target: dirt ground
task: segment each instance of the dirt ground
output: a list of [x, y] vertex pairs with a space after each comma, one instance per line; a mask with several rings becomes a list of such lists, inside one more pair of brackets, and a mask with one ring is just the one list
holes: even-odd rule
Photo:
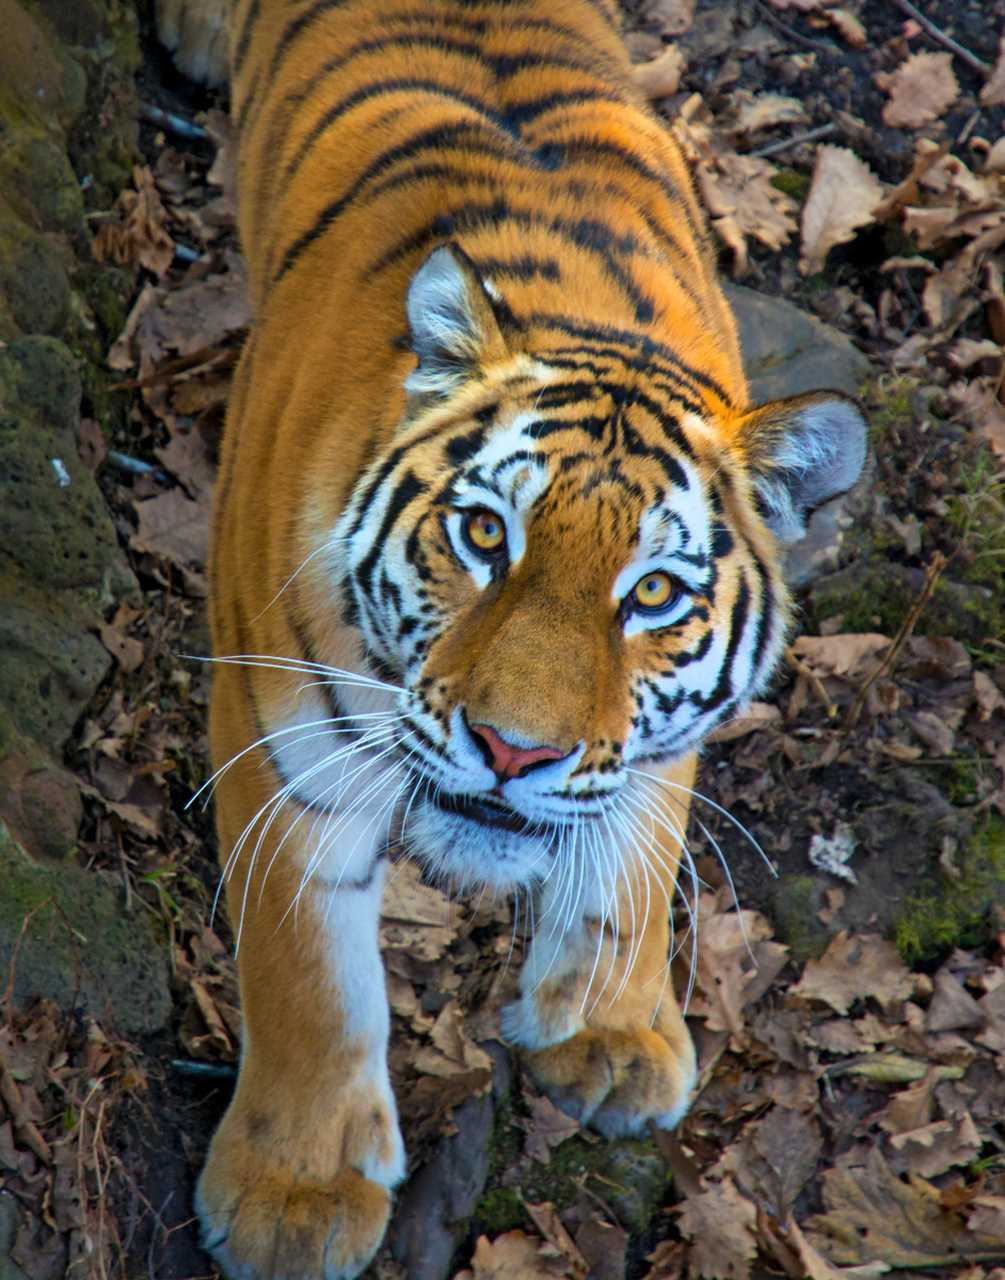
[[[1005, 1278], [1005, 298], [1005, 3], [1000, 0], [819, 4], [814, 0], [648, 0], [626, 6], [626, 31], [640, 78], [688, 155], [721, 248], [722, 272], [769, 296], [789, 300], [845, 334], [870, 363], [861, 388], [874, 450], [867, 477], [833, 514], [832, 536], [798, 586], [799, 626], [770, 694], [704, 752], [689, 841], [697, 872], [678, 913], [678, 981], [695, 972], [688, 1014], [700, 1057], [699, 1093], [675, 1134], [607, 1145], [536, 1095], [498, 1028], [524, 942], [513, 904], [451, 899], [401, 866], [389, 892], [381, 931], [394, 1021], [391, 1066], [412, 1166], [387, 1243], [366, 1275], [383, 1280], [552, 1276], [617, 1280], [879, 1277]], [[44, 1001], [12, 1008], [0, 1026], [0, 1277], [119, 1276], [171, 1280], [215, 1275], [192, 1222], [191, 1189], [233, 1081], [241, 1031], [228, 921], [214, 901], [219, 877], [210, 805], [203, 804], [209, 676], [203, 568], [215, 461], [231, 370], [249, 321], [234, 219], [227, 99], [187, 84], [153, 39], [146, 15], [137, 85], [144, 111], [132, 190], [89, 208], [96, 257], [130, 272], [126, 329], [100, 329], [106, 387], [84, 391], [79, 452], [96, 477], [143, 596], [109, 611], [100, 638], [116, 662], [79, 720], [64, 761], [83, 789], [78, 860], [116, 877], [168, 946], [172, 1011], [164, 1030], [129, 1039]]]

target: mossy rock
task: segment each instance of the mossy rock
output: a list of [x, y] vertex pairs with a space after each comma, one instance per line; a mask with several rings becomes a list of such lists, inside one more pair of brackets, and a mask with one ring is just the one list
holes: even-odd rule
[[0, 821], [5, 823], [10, 834], [36, 859], [61, 862], [74, 854], [83, 808], [79, 790], [73, 776], [40, 744], [20, 733], [6, 709], [0, 704]]
[[41, 128], [24, 127], [0, 138], [0, 186], [13, 212], [30, 227], [43, 232], [66, 232], [74, 241], [85, 237], [84, 206], [80, 185], [63, 148]]
[[0, 823], [0, 972], [7, 973], [20, 937], [14, 976], [13, 1001], [22, 1006], [35, 994], [54, 1000], [64, 1008], [91, 1015], [106, 1025], [128, 1033], [148, 1033], [163, 1027], [170, 1010], [167, 957], [164, 946], [158, 942], [144, 906], [137, 904], [127, 913], [121, 881], [114, 877], [73, 867], [49, 868], [36, 865], [11, 838], [5, 826]]
[[43, 235], [25, 225], [0, 200], [0, 340], [8, 341], [25, 334], [46, 334], [59, 336], [69, 316], [71, 293], [67, 271]]
[[997, 815], [986, 815], [981, 823], [957, 851], [954, 860], [960, 878], [952, 879], [945, 874], [929, 877], [908, 902], [896, 926], [896, 942], [905, 962], [912, 966], [934, 964], [954, 947], [965, 949], [984, 946], [998, 931], [1001, 925], [992, 917], [993, 907], [1005, 908], [1005, 825]]
[[[857, 563], [814, 582], [807, 610], [813, 624], [837, 614], [844, 614], [843, 630], [849, 633], [875, 631], [894, 636], [920, 594], [924, 581], [924, 571], [880, 559]], [[978, 647], [990, 636], [997, 636], [1005, 627], [1004, 602], [986, 587], [942, 579], [938, 582], [915, 627], [917, 634], [934, 637], [949, 636]]]

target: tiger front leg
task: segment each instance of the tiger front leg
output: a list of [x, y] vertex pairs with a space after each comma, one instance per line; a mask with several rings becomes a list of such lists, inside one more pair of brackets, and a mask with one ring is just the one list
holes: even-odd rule
[[610, 1138], [643, 1132], [651, 1119], [661, 1128], [672, 1128], [686, 1111], [696, 1072], [694, 1048], [669, 978], [670, 908], [681, 845], [674, 832], [684, 833], [687, 815], [687, 791], [666, 790], [666, 784], [687, 789], [694, 779], [694, 757], [659, 773], [663, 786], [645, 784], [647, 815], [637, 817], [632, 839], [619, 838], [620, 850], [607, 849], [597, 860], [621, 864], [614, 896], [600, 888], [580, 924], [556, 925], [552, 914], [563, 910], [561, 882], [543, 905], [541, 921], [521, 977], [521, 999], [506, 1011], [506, 1029], [511, 1039], [525, 1049], [525, 1060], [537, 1085], [559, 1108]]
[[[337, 888], [325, 877], [307, 879], [295, 910], [289, 909], [301, 886], [298, 828], [293, 828], [262, 884], [262, 876], [276, 852], [276, 840], [261, 848], [249, 881], [244, 857], [237, 864], [226, 888], [235, 930], [240, 929], [237, 955], [245, 1039], [236, 1091], [210, 1147], [195, 1197], [205, 1246], [230, 1280], [346, 1280], [361, 1273], [382, 1241], [390, 1210], [390, 1190], [404, 1174], [404, 1153], [385, 1061], [389, 1018], [377, 933], [384, 864], [350, 868]], [[230, 779], [218, 799], [221, 835], [240, 836], [243, 809]]]

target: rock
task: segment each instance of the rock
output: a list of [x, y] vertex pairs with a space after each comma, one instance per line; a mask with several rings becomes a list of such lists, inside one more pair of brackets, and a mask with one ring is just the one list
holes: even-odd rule
[[470, 1100], [453, 1114], [458, 1133], [441, 1140], [437, 1151], [410, 1181], [400, 1198], [390, 1238], [392, 1257], [405, 1267], [409, 1280], [446, 1280], [458, 1241], [451, 1227], [463, 1224], [481, 1195], [489, 1172], [488, 1148], [493, 1116], [492, 1098], [488, 1096]]
[[42, 234], [30, 229], [7, 213], [0, 203], [0, 340], [8, 341], [23, 334], [60, 334], [69, 316], [71, 290], [66, 270]]
[[29, 1280], [28, 1276], [9, 1256], [15, 1242], [20, 1224], [20, 1219], [15, 1198], [7, 1192], [0, 1192], [0, 1280]]
[[[835, 389], [856, 397], [871, 368], [869, 362], [844, 335], [786, 301], [727, 283], [723, 290], [736, 318], [744, 365], [755, 404], [820, 388]], [[786, 578], [791, 588], [802, 589], [822, 574], [838, 570], [846, 534], [859, 514], [871, 486], [871, 468], [850, 494], [839, 497], [816, 511], [810, 521], [806, 538], [790, 548], [786, 563]]]
[[74, 427], [78, 414], [80, 384], [73, 357], [60, 341], [45, 337], [27, 337], [12, 342], [0, 355], [0, 702], [11, 708], [19, 728], [52, 748], [59, 748], [110, 666], [110, 656], [92, 632], [103, 620], [102, 608], [138, 590], [124, 559], [100, 489], [77, 455]]
[[0, 704], [0, 821], [5, 823], [11, 836], [36, 859], [59, 861], [73, 854], [83, 811], [81, 797], [75, 779], [39, 744], [19, 733], [6, 709]]
[[28, 923], [17, 954], [13, 998], [17, 1005], [38, 994], [126, 1033], [148, 1033], [163, 1027], [170, 1010], [166, 948], [156, 939], [144, 906], [137, 904], [130, 914], [125, 909], [123, 888], [117, 878], [64, 865], [57, 870], [37, 865], [11, 838], [5, 826], [0, 826], [0, 973], [7, 974], [25, 919], [35, 908], [40, 908]]

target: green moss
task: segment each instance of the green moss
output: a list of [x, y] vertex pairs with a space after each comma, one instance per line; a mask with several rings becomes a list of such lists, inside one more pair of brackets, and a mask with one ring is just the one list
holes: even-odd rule
[[516, 1229], [526, 1227], [527, 1217], [522, 1200], [516, 1192], [508, 1188], [500, 1186], [488, 1191], [474, 1208], [471, 1217], [471, 1225], [478, 1234], [484, 1234], [492, 1238], [500, 1234]]
[[779, 882], [775, 905], [779, 939], [790, 947], [790, 956], [796, 963], [803, 963], [811, 958], [817, 958], [824, 950], [829, 939], [829, 932], [818, 920], [817, 913], [824, 905], [821, 888], [813, 876], [787, 876]]
[[810, 178], [790, 168], [785, 168], [778, 171], [771, 180], [771, 185], [792, 198], [801, 201], [805, 199], [810, 186]]
[[537, 1202], [548, 1199], [560, 1209], [575, 1204], [578, 1196], [578, 1185], [585, 1174], [587, 1187], [610, 1205], [621, 1221], [636, 1232], [644, 1230], [665, 1195], [667, 1179], [664, 1162], [650, 1140], [628, 1140], [589, 1143], [575, 1136], [554, 1149], [548, 1166], [533, 1163], [520, 1188], [525, 1198]]
[[988, 942], [994, 930], [990, 915], [992, 905], [1005, 906], [1005, 824], [995, 814], [986, 817], [962, 850], [957, 851], [955, 863], [961, 873], [958, 880], [943, 879], [933, 880], [909, 901], [896, 926], [896, 943], [906, 963], [912, 965], [936, 963], [953, 946], [964, 948], [981, 946]]

